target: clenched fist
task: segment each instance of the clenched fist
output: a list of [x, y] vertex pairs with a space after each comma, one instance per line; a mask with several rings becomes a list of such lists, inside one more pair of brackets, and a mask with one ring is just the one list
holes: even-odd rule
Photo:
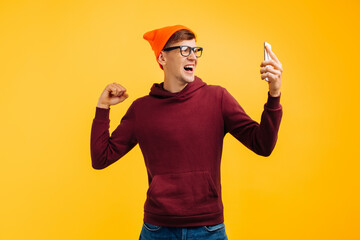
[[108, 109], [111, 105], [115, 105], [119, 103], [124, 101], [128, 96], [124, 87], [117, 83], [113, 83], [108, 85], [107, 85], [103, 92], [102, 93], [98, 101], [97, 107], [102, 108]]

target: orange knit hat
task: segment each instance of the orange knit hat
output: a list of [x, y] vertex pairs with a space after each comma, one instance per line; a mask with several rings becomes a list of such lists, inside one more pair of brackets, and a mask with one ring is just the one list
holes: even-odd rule
[[[193, 31], [186, 27], [181, 25], [177, 25], [173, 26], [169, 26], [147, 32], [143, 35], [143, 38], [149, 42], [155, 54], [157, 60], [159, 56], [161, 51], [164, 47], [171, 36], [176, 32], [180, 30], [188, 30], [192, 32], [193, 32]], [[161, 64], [159, 64], [161, 68], [162, 69], [163, 69]], [[196, 40], [196, 36], [194, 32], [195, 37], [195, 41]]]

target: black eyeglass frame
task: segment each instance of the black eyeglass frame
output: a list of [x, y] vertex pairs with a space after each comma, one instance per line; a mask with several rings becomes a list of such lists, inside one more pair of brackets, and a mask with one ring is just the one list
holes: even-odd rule
[[[181, 46], [176, 46], [165, 48], [164, 47], [163, 51], [169, 51], [180, 48], [180, 54], [184, 57], [188, 57], [191, 53], [192, 50], [197, 58], [198, 58], [202, 56], [203, 48], [201, 47], [192, 47], [184, 45], [179, 45]], [[188, 55], [184, 55], [183, 52], [182, 47], [187, 47], [191, 49]], [[195, 50], [200, 50], [200, 56], [196, 56]]]

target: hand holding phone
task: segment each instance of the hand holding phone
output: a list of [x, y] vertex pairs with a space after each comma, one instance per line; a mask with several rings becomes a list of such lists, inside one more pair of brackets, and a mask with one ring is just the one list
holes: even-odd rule
[[[269, 43], [265, 42], [264, 43], [264, 59], [265, 61], [270, 60], [271, 60], [270, 54], [268, 53], [265, 47], [265, 46], [269, 46], [268, 47], [271, 51], [271, 45]], [[266, 67], [272, 67], [271, 65], [267, 65]], [[264, 78], [266, 79], [264, 80], [268, 82], [268, 78]]]

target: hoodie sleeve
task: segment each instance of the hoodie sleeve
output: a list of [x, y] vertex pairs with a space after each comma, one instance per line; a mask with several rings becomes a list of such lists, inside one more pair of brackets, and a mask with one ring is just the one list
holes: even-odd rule
[[262, 114], [260, 124], [250, 118], [236, 100], [226, 89], [223, 89], [222, 102], [222, 111], [224, 122], [225, 134], [228, 132], [256, 154], [264, 156], [269, 156], [274, 149], [277, 139], [279, 127], [282, 116], [282, 107], [280, 104], [280, 97], [272, 97], [268, 92], [268, 101], [264, 106], [264, 110]]
[[109, 115], [110, 109], [96, 108], [95, 117], [92, 124], [91, 135], [91, 151], [92, 167], [95, 169], [101, 169], [105, 168], [113, 163], [119, 159], [132, 149], [137, 143], [137, 140], [135, 136], [134, 125], [135, 121], [134, 102], [129, 108], [127, 112], [123, 117], [118, 127], [114, 130], [110, 138], [109, 133], [109, 123], [110, 125]]

